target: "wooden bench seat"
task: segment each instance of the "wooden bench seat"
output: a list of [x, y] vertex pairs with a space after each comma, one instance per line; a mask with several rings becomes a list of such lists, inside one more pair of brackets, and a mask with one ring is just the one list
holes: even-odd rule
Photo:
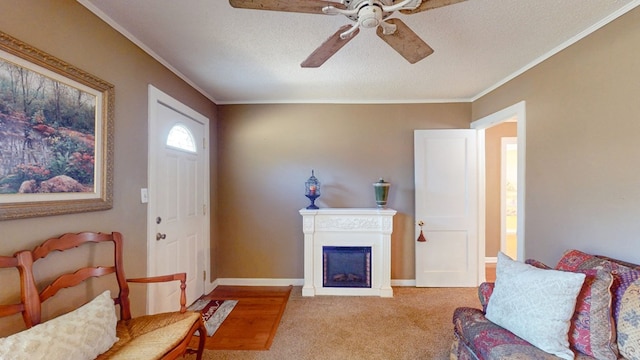
[[[53, 347], [72, 348], [69, 344], [74, 342], [64, 339], [64, 330], [68, 328], [74, 331], [79, 339], [90, 339], [103, 328], [112, 333], [114, 341], [108, 343], [109, 348], [100, 354], [83, 355], [83, 358], [112, 359], [174, 359], [189, 353], [196, 353], [196, 359], [201, 360], [206, 334], [206, 329], [200, 313], [186, 310], [186, 273], [133, 279], [126, 279], [123, 267], [123, 237], [119, 232], [107, 233], [84, 232], [77, 234], [67, 234], [47, 240], [34, 249], [17, 252], [14, 256], [0, 256], [0, 268], [16, 267], [20, 275], [20, 303], [0, 305], [0, 316], [22, 313], [27, 330], [0, 340], [0, 358], [31, 359], [31, 352], [44, 351], [55, 354]], [[106, 315], [113, 315], [113, 327], [101, 314], [87, 316], [87, 312], [99, 305], [99, 299], [104, 293], [80, 308], [46, 322], [50, 324], [37, 328], [42, 322], [42, 304], [55, 296], [66, 296], [60, 290], [77, 286], [89, 279], [114, 274], [118, 290], [112, 300], [119, 308], [120, 320], [115, 319], [115, 306], [112, 312], [107, 308]], [[180, 311], [135, 317], [131, 316], [128, 282], [149, 283], [179, 281], [181, 290]], [[112, 244], [113, 264], [106, 266], [86, 266], [55, 276], [53, 280], [36, 278], [34, 274], [34, 266], [38, 269], [35, 273], [51, 276], [46, 270], [38, 267], [40, 261], [55, 252], [63, 252], [90, 244]], [[89, 322], [86, 333], [81, 334], [84, 327], [64, 323], [70, 319]], [[197, 350], [187, 348], [196, 331], [200, 334]], [[46, 345], [42, 339], [32, 339], [30, 331], [34, 334], [47, 333]], [[105, 297], [106, 307], [111, 307], [109, 299]], [[58, 358], [67, 359], [62, 353]], [[93, 294], [101, 291], [92, 289]], [[5, 353], [15, 351], [10, 356]], [[45, 329], [51, 324], [52, 329]], [[92, 282], [91, 287], [98, 283]], [[61, 338], [57, 339], [59, 331]]]

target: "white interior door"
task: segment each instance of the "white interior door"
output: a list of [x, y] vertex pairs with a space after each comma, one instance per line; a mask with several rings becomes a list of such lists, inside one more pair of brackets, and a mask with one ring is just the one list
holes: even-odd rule
[[[472, 287], [478, 285], [479, 250], [478, 239], [478, 198], [477, 137], [476, 130], [415, 130], [414, 136], [415, 182], [415, 207], [416, 222], [423, 221], [424, 242], [415, 241], [416, 265], [416, 287]], [[420, 234], [420, 227], [416, 226], [416, 240]]]
[[[206, 122], [183, 105], [163, 95], [159, 100], [149, 103], [154, 109], [150, 113], [153, 124], [150, 128], [150, 164], [149, 199], [149, 267], [151, 275], [162, 275], [183, 272], [187, 273], [187, 305], [191, 303], [204, 293], [204, 277], [208, 232], [208, 183]], [[149, 295], [149, 313], [155, 313], [179, 310], [180, 288], [176, 282], [151, 286]]]

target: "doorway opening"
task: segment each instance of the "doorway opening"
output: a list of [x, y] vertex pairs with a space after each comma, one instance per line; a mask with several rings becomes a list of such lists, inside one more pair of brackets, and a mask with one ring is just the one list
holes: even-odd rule
[[[516, 201], [516, 218], [511, 220], [515, 221], [515, 249], [512, 253], [514, 259], [524, 259], [525, 235], [525, 200], [524, 196], [525, 192], [526, 124], [526, 111], [525, 102], [522, 101], [471, 123], [471, 128], [478, 130], [480, 140], [484, 142], [486, 130], [503, 123], [512, 122], [516, 123], [517, 140], [515, 145], [517, 149], [516, 164], [517, 191], [515, 195]], [[479, 241], [480, 249], [486, 249], [480, 255], [480, 267], [481, 281], [485, 276], [485, 264], [495, 262], [498, 248], [502, 251], [502, 231], [500, 230], [497, 238], [487, 239], [487, 208], [488, 198], [486, 183], [487, 175], [486, 152], [480, 152], [479, 159], [480, 194], [479, 213]], [[494, 244], [492, 250], [488, 250], [489, 244]], [[500, 215], [500, 222], [504, 216]], [[500, 245], [495, 245], [496, 241]]]
[[501, 140], [501, 176], [500, 187], [501, 191], [500, 202], [500, 223], [501, 227], [500, 250], [511, 258], [517, 259], [517, 195], [518, 189], [517, 185], [518, 181], [517, 176], [517, 137], [503, 137]]

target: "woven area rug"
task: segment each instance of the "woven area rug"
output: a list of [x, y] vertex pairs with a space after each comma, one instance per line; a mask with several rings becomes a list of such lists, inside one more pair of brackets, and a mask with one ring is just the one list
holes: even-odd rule
[[[238, 300], [226, 300], [204, 299], [200, 299], [190, 306], [188, 310], [201, 312], [204, 321], [208, 336], [214, 336], [213, 335], [230, 313], [238, 302]], [[200, 335], [197, 332], [196, 335]]]

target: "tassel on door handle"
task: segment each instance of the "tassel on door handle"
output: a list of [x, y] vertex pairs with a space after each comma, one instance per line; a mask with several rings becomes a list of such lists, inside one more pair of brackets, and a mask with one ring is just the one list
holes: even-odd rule
[[417, 240], [417, 242], [425, 242], [427, 241], [423, 233], [422, 226], [423, 228], [424, 223], [423, 221], [419, 221], [417, 224], [420, 228], [420, 232], [419, 236]]

